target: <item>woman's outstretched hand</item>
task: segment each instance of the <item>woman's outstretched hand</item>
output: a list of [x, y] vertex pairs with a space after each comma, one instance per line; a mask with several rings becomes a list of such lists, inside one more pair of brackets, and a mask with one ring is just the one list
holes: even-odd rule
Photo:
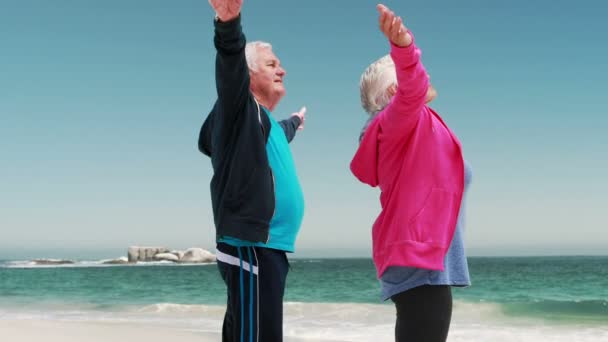
[[382, 4], [378, 4], [377, 9], [379, 13], [379, 23], [380, 29], [389, 40], [392, 43], [400, 47], [408, 47], [412, 42], [412, 37], [405, 26], [403, 24], [401, 17], [396, 16], [389, 8]]

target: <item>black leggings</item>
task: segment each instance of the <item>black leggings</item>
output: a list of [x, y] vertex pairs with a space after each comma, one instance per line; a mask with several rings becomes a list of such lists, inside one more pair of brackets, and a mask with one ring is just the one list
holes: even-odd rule
[[397, 313], [395, 332], [395, 342], [446, 342], [451, 319], [452, 309], [452, 299], [451, 288], [448, 286], [423, 285], [394, 295], [391, 299], [395, 304]]

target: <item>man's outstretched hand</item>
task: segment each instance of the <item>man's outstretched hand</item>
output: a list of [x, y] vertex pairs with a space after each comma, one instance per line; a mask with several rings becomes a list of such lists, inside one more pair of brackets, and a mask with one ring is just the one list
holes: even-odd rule
[[291, 116], [296, 116], [300, 118], [301, 122], [297, 129], [299, 130], [303, 130], [304, 129], [305, 115], [307, 110], [306, 107], [302, 107], [299, 111], [292, 114]]
[[210, 4], [215, 11], [218, 17], [222, 22], [226, 22], [237, 18], [240, 13], [243, 1], [244, 0], [209, 0]]

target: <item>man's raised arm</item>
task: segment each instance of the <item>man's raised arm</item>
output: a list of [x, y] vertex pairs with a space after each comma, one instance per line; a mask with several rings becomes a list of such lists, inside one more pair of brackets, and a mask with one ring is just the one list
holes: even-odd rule
[[249, 73], [245, 56], [245, 37], [242, 31], [240, 14], [243, 0], [208, 0], [216, 13], [214, 44], [217, 50], [216, 61], [216, 85], [218, 96], [218, 108], [223, 117], [215, 119], [229, 125], [236, 119], [236, 115], [242, 110], [248, 98], [249, 92]]

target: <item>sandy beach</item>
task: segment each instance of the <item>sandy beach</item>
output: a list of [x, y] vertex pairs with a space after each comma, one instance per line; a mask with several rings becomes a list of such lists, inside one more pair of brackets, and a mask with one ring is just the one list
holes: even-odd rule
[[[182, 342], [221, 341], [221, 334], [216, 333], [186, 330], [163, 326], [156, 326], [152, 324], [81, 322], [71, 322], [48, 320], [0, 320], [0, 333], [3, 340], [14, 342], [37, 342], [41, 341], [50, 342], [125, 342], [138, 341], [155, 342], [178, 341]], [[529, 342], [552, 341], [605, 341], [608, 336], [608, 332], [605, 328], [597, 327], [553, 327], [540, 325], [516, 328], [507, 326], [496, 325], [479, 330], [475, 324], [455, 324], [447, 341], [453, 342], [488, 341], [509, 342], [516, 341]], [[366, 339], [324, 339], [319, 337], [309, 338], [298, 338], [286, 336], [284, 342], [327, 342], [370, 341]], [[374, 339], [378, 341], [391, 341], [392, 337], [388, 335]]]
[[16, 342], [32, 342], [36, 341], [59, 342], [103, 342], [112, 341], [117, 342], [139, 340], [144, 340], [150, 342], [158, 342], [172, 340], [177, 340], [185, 342], [193, 341], [220, 341], [219, 335], [182, 331], [165, 327], [157, 327], [150, 325], [146, 325], [110, 323], [97, 323], [65, 322], [34, 320], [0, 320], [0, 328], [3, 338]]
[[[1, 336], [8, 341], [15, 342], [35, 342], [39, 341], [52, 342], [129, 342], [133, 341], [160, 342], [172, 341], [189, 342], [214, 342], [222, 340], [220, 333], [189, 331], [168, 327], [155, 326], [150, 324], [117, 323], [62, 322], [56, 321], [34, 320], [0, 320], [0, 328]], [[289, 337], [285, 337], [285, 342], [301, 342], [313, 340]], [[320, 340], [315, 338], [314, 341], [333, 342], [339, 342], [334, 340]]]

